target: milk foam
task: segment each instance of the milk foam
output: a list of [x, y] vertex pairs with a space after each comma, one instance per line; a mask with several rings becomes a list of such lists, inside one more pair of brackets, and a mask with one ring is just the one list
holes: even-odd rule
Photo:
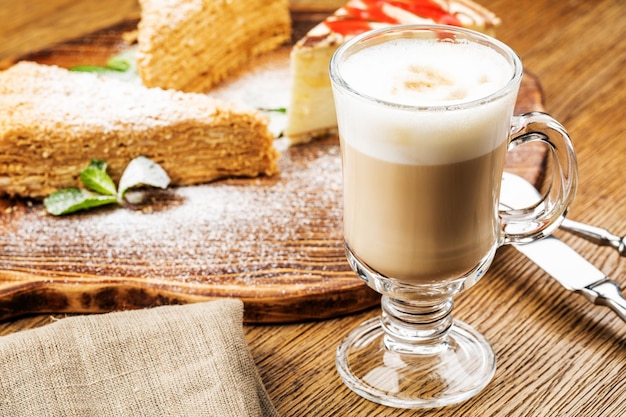
[[444, 105], [465, 102], [485, 97], [501, 89], [512, 76], [512, 68], [501, 55], [480, 44], [442, 42], [427, 40], [397, 39], [369, 47], [349, 57], [343, 65], [342, 72], [344, 79], [358, 91], [364, 94], [390, 102], [409, 105]]
[[434, 40], [398, 39], [377, 44], [359, 51], [348, 57], [341, 67], [341, 75], [350, 87], [363, 95], [396, 104], [414, 106], [439, 106], [437, 109], [419, 109], [385, 105], [348, 94], [335, 88], [335, 98], [337, 102], [340, 135], [354, 147], [367, 154], [390, 162], [428, 165], [463, 161], [483, 155], [501, 145], [507, 138], [515, 97], [515, 90], [502, 98], [478, 105], [444, 109], [440, 106], [452, 106], [484, 98], [502, 89], [513, 76], [513, 67], [499, 53], [487, 47], [472, 43], [439, 42]]

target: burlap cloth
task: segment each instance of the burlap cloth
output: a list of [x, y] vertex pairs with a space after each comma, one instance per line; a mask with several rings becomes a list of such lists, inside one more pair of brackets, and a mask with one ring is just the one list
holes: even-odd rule
[[269, 399], [244, 338], [242, 323], [243, 306], [240, 300], [221, 300], [180, 306], [169, 306], [143, 310], [71, 317], [43, 327], [0, 337], [0, 416], [196, 416], [237, 417], [278, 415]]

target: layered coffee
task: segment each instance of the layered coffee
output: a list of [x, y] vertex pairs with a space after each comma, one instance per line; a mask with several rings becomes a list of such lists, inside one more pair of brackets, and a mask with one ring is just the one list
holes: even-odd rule
[[352, 53], [341, 65], [340, 74], [348, 88], [335, 89], [344, 171], [344, 234], [348, 248], [365, 264], [380, 274], [406, 282], [427, 282], [458, 277], [470, 271], [499, 244], [500, 228], [497, 212], [498, 198], [516, 88], [503, 89], [513, 77], [513, 67], [496, 51], [475, 43], [412, 39], [395, 39]]

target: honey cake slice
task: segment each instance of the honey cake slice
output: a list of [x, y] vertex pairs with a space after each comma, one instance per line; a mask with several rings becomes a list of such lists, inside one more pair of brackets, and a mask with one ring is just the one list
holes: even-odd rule
[[291, 39], [291, 21], [288, 0], [140, 0], [141, 19], [138, 25], [138, 46], [137, 63], [139, 75], [146, 86], [193, 92], [206, 92], [214, 85], [245, 66], [251, 58], [276, 48]]
[[79, 173], [91, 159], [97, 158], [108, 163], [110, 176], [117, 182], [126, 166], [133, 158], [142, 155], [160, 164], [170, 176], [172, 185], [185, 185], [203, 183], [226, 177], [255, 177], [261, 175], [272, 175], [278, 172], [278, 154], [273, 145], [274, 136], [268, 128], [268, 120], [256, 111], [213, 99], [206, 95], [151, 88], [89, 73], [71, 72], [62, 68], [23, 61], [0, 73], [0, 194], [41, 198], [60, 188], [77, 186]]

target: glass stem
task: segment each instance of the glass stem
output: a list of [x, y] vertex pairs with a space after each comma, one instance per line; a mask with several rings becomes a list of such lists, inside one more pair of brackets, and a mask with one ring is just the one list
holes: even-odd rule
[[443, 298], [436, 297], [428, 300], [402, 300], [383, 296], [381, 301], [382, 309], [381, 323], [385, 333], [384, 342], [386, 348], [397, 353], [423, 355], [440, 353], [448, 348], [448, 334], [453, 322], [451, 314], [453, 307], [453, 300], [451, 295]]

